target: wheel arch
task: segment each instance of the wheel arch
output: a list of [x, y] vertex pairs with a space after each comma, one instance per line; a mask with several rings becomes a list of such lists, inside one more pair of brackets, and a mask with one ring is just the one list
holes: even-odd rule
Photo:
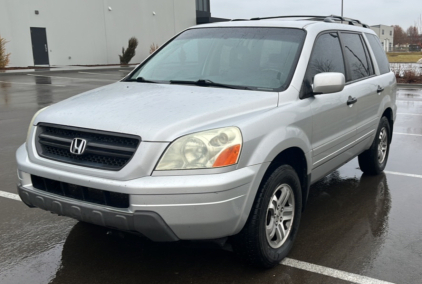
[[301, 148], [297, 147], [290, 147], [280, 152], [272, 161], [268, 167], [261, 181], [260, 187], [264, 184], [274, 170], [280, 166], [286, 164], [291, 166], [295, 170], [298, 175], [301, 184], [302, 200], [302, 212], [304, 209], [308, 198], [310, 183], [310, 173], [308, 176], [308, 165], [305, 153]]
[[390, 135], [389, 139], [390, 143], [391, 143], [393, 135], [394, 119], [394, 117], [393, 110], [389, 107], [385, 109], [381, 117], [386, 117], [388, 120], [390, 127]]

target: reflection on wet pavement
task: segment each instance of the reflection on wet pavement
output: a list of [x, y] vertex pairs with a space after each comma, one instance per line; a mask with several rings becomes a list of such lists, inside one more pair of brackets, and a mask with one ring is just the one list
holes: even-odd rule
[[11, 86], [11, 84], [7, 82], [0, 82], [0, 88], [4, 105], [8, 106], [10, 98], [10, 94], [9, 90]]
[[[385, 174], [377, 176], [370, 176], [362, 175], [359, 179], [339, 176], [339, 172], [334, 172], [319, 182], [312, 186], [308, 207], [304, 213], [301, 225], [301, 233], [296, 243], [292, 256], [296, 255], [296, 250], [300, 251], [309, 250], [309, 243], [314, 247], [311, 257], [306, 257], [307, 261], [316, 262], [329, 267], [337, 266], [344, 269], [353, 267], [354, 270], [363, 271], [367, 263], [371, 261], [385, 241], [385, 237], [388, 226], [388, 216], [391, 206], [391, 198]], [[327, 249], [333, 252], [327, 254]], [[325, 247], [329, 243], [329, 248]]]
[[422, 100], [422, 89], [410, 89], [405, 88], [407, 89], [399, 89], [397, 92], [397, 100], [415, 100], [419, 101]]
[[51, 77], [45, 77], [33, 76], [35, 83], [35, 84], [40, 85], [46, 85], [44, 84], [50, 85], [52, 84]]
[[[36, 93], [37, 103], [40, 108], [43, 108], [52, 104], [53, 102], [53, 89], [49, 88], [44, 89], [36, 88]], [[51, 85], [52, 83], [51, 78], [49, 77], [39, 77], [33, 76], [34, 80], [37, 85]]]

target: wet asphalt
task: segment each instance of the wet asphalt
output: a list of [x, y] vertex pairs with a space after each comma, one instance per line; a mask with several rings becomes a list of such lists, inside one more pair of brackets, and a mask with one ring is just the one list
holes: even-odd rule
[[[422, 89], [400, 89], [398, 93], [398, 115], [386, 173], [378, 176], [365, 176], [359, 169], [356, 158], [319, 182], [312, 186], [308, 206], [302, 217], [299, 233], [289, 258], [372, 278], [397, 283], [422, 283]], [[186, 243], [157, 244], [136, 236], [78, 222], [66, 217], [60, 217], [38, 209], [29, 209], [22, 202], [0, 197], [0, 283], [204, 283], [351, 283], [340, 279], [283, 265], [270, 270], [255, 269], [246, 265], [230, 251], [230, 247], [220, 248], [212, 244]], [[25, 140], [29, 123], [34, 113], [39, 109], [85, 91], [111, 83], [122, 78], [131, 69], [85, 71], [92, 74], [73, 72], [40, 72], [33, 76], [22, 74], [0, 75], [0, 191], [16, 193], [16, 172], [15, 151]]]

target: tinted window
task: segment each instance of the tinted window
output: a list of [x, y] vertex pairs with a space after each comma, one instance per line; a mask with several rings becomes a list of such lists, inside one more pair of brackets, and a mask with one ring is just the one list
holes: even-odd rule
[[389, 73], [390, 71], [390, 66], [387, 57], [385, 53], [378, 37], [374, 35], [370, 34], [366, 34], [366, 36], [368, 40], [372, 50], [375, 56], [375, 58], [378, 64], [380, 71], [381, 74]]
[[328, 72], [339, 72], [345, 74], [345, 70], [343, 56], [339, 40], [337, 33], [327, 33], [318, 37], [314, 45], [313, 51], [309, 62], [307, 71], [304, 80], [302, 88], [302, 94], [308, 94], [312, 92], [312, 85], [314, 76], [319, 73]]
[[259, 90], [278, 91], [284, 90], [289, 84], [296, 66], [306, 34], [303, 30], [282, 28], [202, 28], [187, 30], [165, 46], [135, 72], [129, 80], [135, 80], [139, 77], [161, 83], [167, 83], [176, 80], [195, 82], [199, 80], [210, 80], [214, 82], [229, 85], [233, 87], [246, 87]]
[[342, 39], [344, 46], [345, 56], [348, 63], [350, 72], [349, 76], [348, 81], [352, 81], [367, 77], [373, 74], [372, 67], [371, 63], [368, 60], [366, 52], [360, 35], [356, 34], [342, 33]]

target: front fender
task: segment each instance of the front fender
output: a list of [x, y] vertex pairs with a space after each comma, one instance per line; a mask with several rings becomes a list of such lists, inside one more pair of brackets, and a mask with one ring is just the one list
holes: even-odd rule
[[239, 164], [239, 168], [273, 161], [275, 157], [283, 151], [289, 148], [296, 147], [301, 149], [306, 157], [308, 173], [309, 174], [312, 167], [311, 148], [311, 144], [310, 140], [312, 128], [311, 117], [311, 109], [307, 100], [298, 100], [288, 105], [279, 107], [261, 115], [253, 121], [249, 121], [248, 125], [241, 126], [244, 143]]

